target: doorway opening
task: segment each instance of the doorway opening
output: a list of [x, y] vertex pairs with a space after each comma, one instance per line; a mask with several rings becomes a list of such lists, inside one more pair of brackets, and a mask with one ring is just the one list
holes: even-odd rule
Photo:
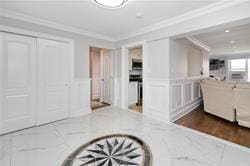
[[142, 108], [143, 102], [142, 98], [143, 92], [143, 85], [142, 87], [143, 81], [143, 74], [142, 76], [143, 70], [142, 72], [143, 67], [143, 63], [142, 46], [137, 47], [128, 49], [129, 67], [129, 75], [128, 94], [128, 107], [129, 109], [137, 112], [142, 113], [143, 109]]
[[133, 43], [122, 47], [122, 100], [122, 108], [131, 110], [136, 112], [143, 113], [145, 106], [145, 85], [145, 78], [144, 73], [146, 72], [143, 72], [145, 68], [145, 45], [146, 45], [144, 41], [141, 42]]
[[89, 73], [91, 81], [90, 100], [91, 98], [91, 109], [94, 110], [105, 107], [110, 106], [112, 103], [113, 89], [112, 91], [113, 83], [112, 79], [113, 77], [113, 50], [109, 49], [100, 48], [94, 47], [90, 47], [89, 54], [90, 58], [90, 68]]

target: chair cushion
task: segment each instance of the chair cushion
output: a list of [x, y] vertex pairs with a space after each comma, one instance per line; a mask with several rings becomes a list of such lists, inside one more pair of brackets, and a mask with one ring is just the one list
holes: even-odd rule
[[236, 84], [236, 88], [246, 89], [250, 89], [250, 82], [240, 82]]
[[234, 88], [236, 84], [236, 82], [230, 81], [225, 81], [213, 80], [209, 79], [205, 79], [201, 81], [203, 82], [202, 83], [209, 85], [222, 87], [227, 88]]

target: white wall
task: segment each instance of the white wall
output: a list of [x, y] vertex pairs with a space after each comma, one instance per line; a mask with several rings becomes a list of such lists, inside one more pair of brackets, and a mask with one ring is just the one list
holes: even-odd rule
[[[183, 39], [171, 39], [170, 42], [170, 77], [171, 79], [182, 78], [193, 77], [204, 76], [208, 76], [209, 70], [209, 56], [207, 51], [203, 50], [202, 50], [187, 40], [182, 38]], [[205, 74], [201, 75], [201, 71], [205, 72], [203, 73]]]
[[147, 62], [146, 66], [147, 66], [146, 72], [147, 74], [147, 78], [161, 79], [165, 79], [169, 78], [169, 54], [170, 50], [169, 47], [170, 41], [167, 37], [167, 39], [163, 39], [159, 40], [151, 41], [147, 43], [147, 51], [146, 49], [147, 55]]
[[73, 39], [75, 42], [75, 78], [80, 78], [78, 79], [85, 78], [89, 78], [89, 46], [92, 46], [102, 48], [114, 48], [114, 43], [108, 41], [97, 39], [90, 37], [64, 31], [51, 28], [50, 28], [36, 24], [26, 22], [18, 20], [3, 17], [2, 16], [0, 25], [10, 26], [27, 30], [58, 36]]
[[117, 106], [121, 106], [121, 94], [122, 90], [121, 87], [122, 71], [122, 50], [120, 49], [115, 49], [114, 64], [114, 70], [115, 68], [114, 73], [114, 105]]
[[170, 78], [183, 78], [187, 77], [187, 70], [188, 66], [187, 61], [187, 49], [188, 51], [187, 44], [187, 40], [182, 39], [172, 40], [174, 39], [170, 40], [170, 61], [172, 65], [170, 65]]
[[146, 80], [144, 88], [146, 93], [144, 93], [145, 98], [144, 105], [144, 112], [145, 116], [146, 116], [160, 120], [160, 121], [169, 122], [170, 117], [169, 116], [169, 78], [170, 76], [169, 72], [170, 44], [170, 39], [167, 38], [165, 39], [158, 40], [147, 42], [146, 53], [146, 67], [146, 76], [145, 80]]

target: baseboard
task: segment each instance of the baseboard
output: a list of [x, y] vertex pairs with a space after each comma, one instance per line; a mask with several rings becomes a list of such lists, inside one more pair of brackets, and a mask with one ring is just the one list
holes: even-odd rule
[[202, 99], [198, 99], [197, 101], [192, 102], [192, 103], [182, 107], [180, 109], [176, 110], [177, 113], [171, 115], [170, 113], [170, 121], [173, 122], [179, 119], [192, 111], [201, 105], [203, 100]]

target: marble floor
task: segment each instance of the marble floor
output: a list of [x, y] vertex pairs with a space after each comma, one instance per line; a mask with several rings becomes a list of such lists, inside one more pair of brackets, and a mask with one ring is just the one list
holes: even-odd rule
[[153, 157], [153, 166], [250, 166], [250, 150], [246, 148], [203, 134], [200, 134], [184, 127], [178, 126], [175, 124], [167, 124], [145, 117], [141, 114], [126, 110], [121, 110], [117, 108], [107, 107], [96, 111], [89, 115], [65, 120], [38, 127], [32, 128], [6, 135], [0, 137], [0, 156], [1, 166], [60, 166], [67, 157], [77, 148], [95, 138], [110, 134], [128, 134], [133, 135], [141, 139], [150, 146]]

